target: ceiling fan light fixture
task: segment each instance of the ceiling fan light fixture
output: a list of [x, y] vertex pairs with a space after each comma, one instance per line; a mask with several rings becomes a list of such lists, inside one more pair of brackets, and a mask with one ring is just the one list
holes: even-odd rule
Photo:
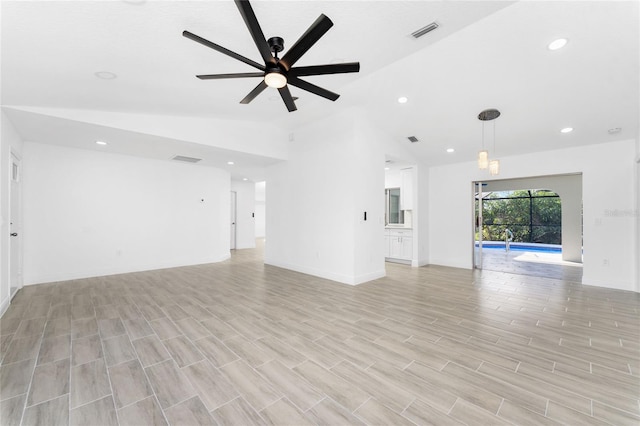
[[267, 86], [278, 89], [283, 88], [287, 83], [287, 79], [285, 75], [278, 71], [272, 71], [265, 74], [264, 81]]
[[561, 38], [554, 40], [548, 45], [548, 49], [553, 51], [558, 50], [562, 48], [568, 43], [568, 39], [564, 38]]

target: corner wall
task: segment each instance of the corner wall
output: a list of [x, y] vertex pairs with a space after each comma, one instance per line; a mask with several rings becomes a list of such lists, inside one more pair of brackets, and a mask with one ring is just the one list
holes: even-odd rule
[[230, 176], [226, 171], [198, 166], [26, 142], [24, 146], [23, 168], [24, 230], [24, 282], [30, 284], [220, 261], [229, 257]]
[[[294, 140], [289, 143], [289, 160], [269, 167], [267, 171], [266, 196], [269, 204], [266, 221], [265, 263], [353, 285], [385, 276], [384, 247], [384, 175], [385, 153], [397, 153], [388, 136], [376, 131], [376, 127], [364, 117], [361, 111], [354, 108], [338, 115], [329, 116], [294, 131]], [[364, 221], [365, 210], [368, 217]]]
[[334, 118], [320, 121], [296, 131], [294, 140], [289, 143], [289, 160], [267, 167], [266, 193], [269, 203], [266, 219], [265, 263], [349, 284], [354, 284], [355, 245], [353, 235], [353, 224], [355, 217], [353, 182], [355, 171], [351, 160], [354, 156], [352, 145], [355, 134], [352, 119]]
[[[637, 285], [634, 281], [635, 251], [634, 234], [637, 220], [625, 212], [634, 211], [634, 174], [635, 140], [628, 140], [510, 157], [501, 158], [501, 168], [500, 179], [579, 173], [583, 175], [583, 245], [584, 249], [583, 266], [583, 284], [637, 291]], [[474, 162], [470, 162], [430, 168], [430, 206], [429, 210], [430, 230], [430, 263], [456, 267], [472, 268], [471, 238], [473, 221], [472, 217], [470, 183], [477, 180], [490, 181], [490, 176], [477, 168]]]
[[262, 182], [256, 182], [255, 185], [255, 238], [265, 238], [266, 218], [266, 182]]
[[22, 156], [23, 143], [16, 130], [4, 112], [0, 112], [0, 226], [0, 315], [2, 315], [9, 305], [10, 301], [10, 285], [11, 287], [9, 266], [10, 258], [10, 233], [9, 222], [10, 216], [11, 154], [12, 152], [19, 156]]

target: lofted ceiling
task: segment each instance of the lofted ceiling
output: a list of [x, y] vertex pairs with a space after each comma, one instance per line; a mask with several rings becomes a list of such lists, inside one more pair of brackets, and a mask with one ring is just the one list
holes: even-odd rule
[[[497, 155], [508, 155], [631, 138], [638, 136], [639, 60], [638, 2], [634, 1], [368, 1], [252, 1], [252, 5], [266, 37], [281, 36], [285, 41], [285, 52], [322, 12], [331, 18], [335, 26], [296, 64], [303, 65], [361, 61], [361, 73], [311, 77], [307, 80], [343, 95], [334, 103], [292, 87], [292, 95], [298, 97], [298, 112], [288, 113], [275, 89], [268, 89], [247, 106], [238, 103], [260, 80], [256, 79], [200, 81], [195, 74], [255, 71], [250, 67], [180, 36], [185, 29], [259, 62], [259, 54], [233, 1], [129, 1], [2, 1], [2, 106], [26, 140], [79, 147], [87, 137], [87, 149], [101, 149], [92, 145], [105, 130], [98, 125], [54, 118], [18, 111], [22, 107], [82, 109], [130, 113], [225, 118], [268, 123], [289, 132], [307, 121], [351, 107], [363, 108], [380, 129], [404, 145], [420, 161], [432, 165], [474, 160], [481, 141], [482, 124], [476, 117], [481, 110], [492, 107], [503, 113], [495, 122]], [[196, 146], [190, 141], [172, 140], [135, 135], [141, 143], [120, 146], [118, 152], [163, 159], [172, 148], [184, 155], [228, 157], [230, 153]], [[253, 157], [245, 170], [233, 172], [235, 177], [261, 178], [260, 169], [274, 160]], [[441, 27], [417, 40], [409, 33], [435, 20]], [[555, 52], [546, 48], [549, 42], [559, 37], [570, 39], [566, 47]], [[101, 70], [117, 74], [117, 78], [108, 80], [95, 77]], [[412, 144], [405, 138], [414, 134], [421, 142]], [[559, 130], [571, 126], [575, 131], [562, 135]], [[409, 98], [406, 104], [397, 103], [399, 95]], [[493, 127], [485, 129], [491, 145]], [[612, 135], [607, 132], [614, 127], [623, 129]], [[55, 128], [57, 138], [47, 138]]]

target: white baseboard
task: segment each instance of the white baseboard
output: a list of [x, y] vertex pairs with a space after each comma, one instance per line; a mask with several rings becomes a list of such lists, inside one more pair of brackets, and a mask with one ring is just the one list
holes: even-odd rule
[[0, 304], [0, 317], [4, 314], [10, 305], [11, 297], [9, 294]]
[[332, 272], [304, 266], [290, 264], [285, 262], [281, 262], [265, 259], [265, 264], [274, 266], [314, 276], [349, 285], [356, 285], [383, 277], [387, 274], [384, 270], [358, 276], [339, 274]]
[[37, 275], [33, 277], [28, 277], [25, 281], [24, 285], [33, 285], [72, 280], [88, 278], [121, 274], [139, 272], [188, 266], [211, 263], [216, 263], [230, 259], [230, 253], [217, 258], [213, 258], [199, 259], [182, 262], [154, 264], [139, 265], [135, 266], [87, 270], [83, 271], [77, 271], [61, 274], [49, 274]]
[[354, 284], [355, 285], [357, 285], [385, 277], [386, 273], [385, 269], [380, 271], [372, 272], [367, 274], [363, 274], [355, 277]]
[[639, 289], [635, 288], [634, 284], [630, 282], [616, 282], [608, 280], [604, 280], [592, 279], [587, 276], [585, 277], [583, 274], [582, 283], [584, 285], [617, 290], [630, 291], [640, 293]]

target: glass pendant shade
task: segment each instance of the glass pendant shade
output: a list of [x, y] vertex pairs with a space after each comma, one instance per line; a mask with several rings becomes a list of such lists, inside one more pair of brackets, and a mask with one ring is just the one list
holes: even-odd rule
[[488, 152], [487, 150], [482, 150], [478, 152], [478, 165], [479, 169], [487, 169], [489, 165]]
[[499, 160], [491, 160], [489, 163], [489, 170], [491, 175], [498, 175], [499, 173]]

